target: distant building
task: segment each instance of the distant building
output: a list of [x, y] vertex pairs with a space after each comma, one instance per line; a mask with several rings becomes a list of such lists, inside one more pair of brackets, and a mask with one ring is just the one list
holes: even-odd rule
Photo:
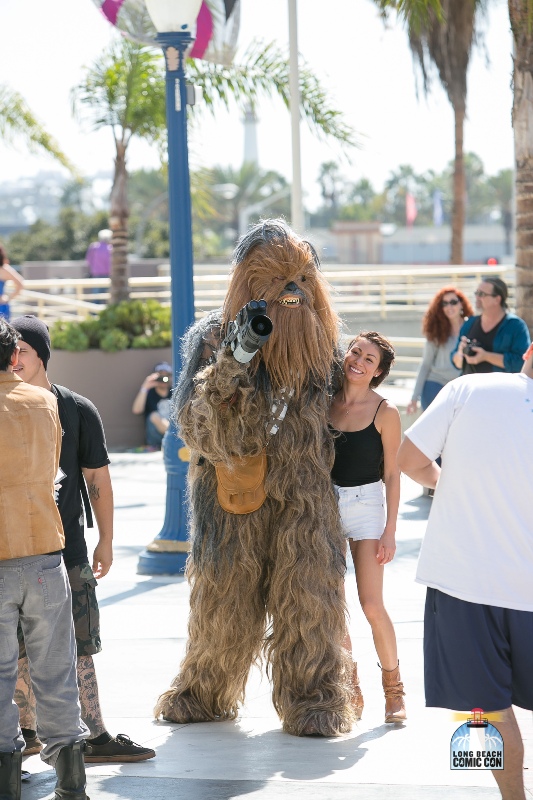
[[335, 221], [332, 227], [332, 232], [336, 246], [337, 259], [339, 263], [358, 264], [382, 264], [382, 244], [381, 223], [375, 222]]
[[[451, 241], [451, 229], [448, 224], [440, 227], [416, 225], [410, 228], [397, 228], [390, 236], [383, 236], [382, 245], [382, 264], [449, 264]], [[503, 262], [506, 253], [505, 232], [502, 225], [466, 225], [464, 231], [464, 264], [483, 264], [490, 258], [497, 258], [499, 262]]]
[[0, 183], [0, 235], [7, 235], [27, 228], [38, 219], [52, 223], [56, 221], [60, 205], [60, 200], [66, 180], [62, 173], [46, 171], [31, 177], [22, 177], [14, 181]]
[[[378, 223], [365, 223], [350, 221], [337, 221], [332, 225], [331, 234], [335, 245], [330, 250], [335, 253], [337, 263], [356, 264], [400, 264], [413, 265], [448, 264], [450, 257], [451, 230], [449, 225], [437, 227], [429, 226], [397, 227]], [[505, 255], [506, 251], [505, 232], [502, 225], [466, 225], [464, 231], [464, 264], [483, 264], [490, 258], [495, 258], [501, 263], [509, 260]]]
[[[72, 181], [71, 177], [58, 171], [42, 171], [34, 175], [0, 183], [0, 237], [7, 236], [18, 231], [25, 230], [32, 224], [38, 220], [54, 225], [57, 222], [65, 190]], [[95, 209], [108, 207], [112, 176], [109, 171], [102, 171], [87, 179], [86, 184], [81, 188], [76, 187], [75, 198], [77, 204], [86, 213], [92, 213]]]
[[245, 109], [243, 122], [244, 126], [244, 152], [243, 163], [252, 163], [259, 166], [258, 145], [257, 132], [258, 120], [254, 108], [249, 102]]

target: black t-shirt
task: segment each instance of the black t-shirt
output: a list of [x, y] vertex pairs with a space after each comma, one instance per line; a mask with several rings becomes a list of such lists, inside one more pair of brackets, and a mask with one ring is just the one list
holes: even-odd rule
[[164, 418], [168, 418], [170, 394], [170, 388], [165, 396], [161, 396], [153, 387], [148, 390], [144, 412], [145, 419], [147, 419], [152, 412], [157, 411], [164, 412], [161, 414]]
[[[505, 317], [491, 329], [486, 332], [482, 328], [480, 315], [474, 319], [474, 321], [468, 333], [468, 338], [472, 340], [476, 340], [482, 348], [488, 352], [493, 352], [493, 343], [498, 329]], [[477, 373], [489, 373], [494, 371], [493, 365], [486, 361], [483, 361], [477, 364], [468, 364], [465, 359], [463, 363], [462, 375]]]
[[75, 441], [68, 422], [68, 413], [65, 407], [65, 402], [52, 385], [52, 389], [57, 398], [59, 415], [63, 435], [60, 458], [60, 468], [65, 475], [60, 481], [61, 487], [57, 492], [58, 506], [65, 534], [65, 547], [63, 554], [66, 567], [69, 568], [85, 563], [88, 557], [84, 533], [84, 520], [80, 468], [97, 469], [110, 464], [107, 450], [104, 431], [100, 415], [92, 402], [76, 393], [71, 392], [77, 405], [79, 414], [79, 444]]

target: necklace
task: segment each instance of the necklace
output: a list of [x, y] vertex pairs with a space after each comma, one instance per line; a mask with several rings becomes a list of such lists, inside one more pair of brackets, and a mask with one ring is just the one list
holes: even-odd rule
[[366, 393], [362, 400], [358, 401], [355, 401], [349, 406], [344, 398], [341, 402], [345, 406], [344, 415], [348, 415], [355, 405], [363, 404], [366, 400], [371, 391], [369, 387]]

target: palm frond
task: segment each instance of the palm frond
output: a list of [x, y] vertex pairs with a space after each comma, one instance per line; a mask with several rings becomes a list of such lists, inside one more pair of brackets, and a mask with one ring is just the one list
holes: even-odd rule
[[[274, 42], [266, 45], [256, 42], [246, 51], [242, 62], [225, 67], [189, 59], [187, 67], [190, 80], [200, 88], [206, 107], [213, 113], [217, 102], [221, 102], [228, 110], [233, 100], [243, 111], [248, 103], [256, 106], [260, 97], [280, 96], [286, 108], [290, 108], [289, 69], [287, 57]], [[318, 79], [306, 63], [301, 61], [299, 73], [301, 112], [311, 128], [321, 137], [330, 137], [347, 147], [357, 146], [355, 131], [345, 122], [342, 112], [329, 106], [328, 95]]]
[[442, 0], [374, 0], [382, 15], [385, 19], [389, 17], [391, 11], [395, 12], [400, 19], [407, 23], [414, 31], [419, 32], [422, 28], [427, 26], [432, 17], [436, 17], [439, 21], [443, 21], [444, 15], [442, 4]]
[[40, 150], [44, 150], [65, 167], [75, 176], [79, 174], [76, 168], [61, 149], [56, 141], [43, 127], [38, 121], [22, 96], [5, 85], [0, 85], [0, 136], [6, 144], [14, 144], [19, 138], [32, 153]]
[[139, 136], [155, 143], [160, 139], [165, 128], [165, 91], [163, 58], [160, 53], [146, 46], [124, 38], [112, 43], [96, 63], [86, 70], [82, 82], [72, 90], [71, 97], [74, 113], [79, 119], [86, 120], [96, 129], [111, 126], [120, 140], [127, 140], [132, 136]]

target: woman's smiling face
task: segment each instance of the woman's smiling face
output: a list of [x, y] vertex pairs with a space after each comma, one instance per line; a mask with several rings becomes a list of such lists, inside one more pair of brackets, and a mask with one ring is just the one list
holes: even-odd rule
[[353, 343], [347, 352], [344, 359], [344, 374], [347, 380], [353, 383], [365, 383], [369, 385], [372, 379], [380, 374], [379, 364], [380, 366], [381, 354], [379, 348], [374, 344], [363, 338], [358, 338]]

